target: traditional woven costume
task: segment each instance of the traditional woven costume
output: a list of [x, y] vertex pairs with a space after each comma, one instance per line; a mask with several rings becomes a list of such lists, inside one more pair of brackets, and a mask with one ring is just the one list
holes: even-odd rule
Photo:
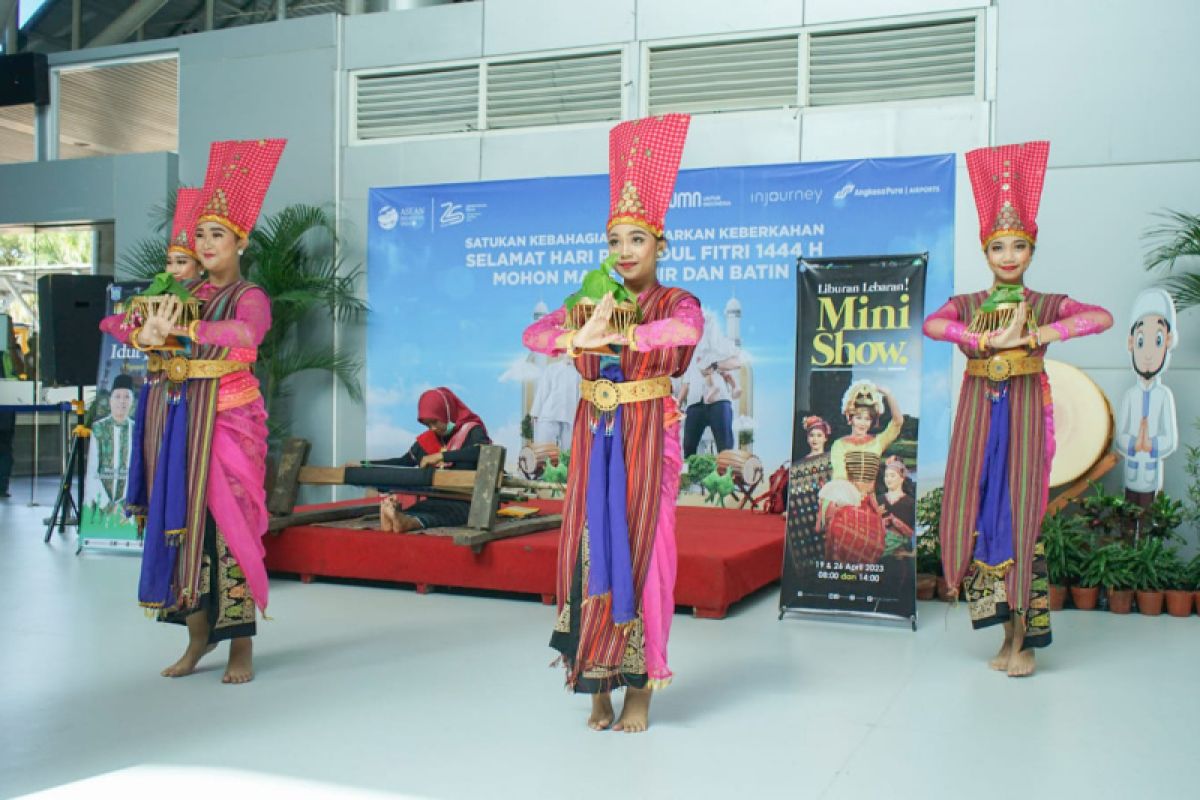
[[[655, 284], [637, 297], [642, 322], [625, 330], [630, 343], [613, 356], [572, 352], [574, 364], [584, 380], [575, 418], [556, 581], [559, 615], [551, 641], [567, 669], [567, 684], [577, 692], [598, 693], [622, 686], [661, 688], [670, 681], [667, 646], [674, 601], [676, 558], [674, 527], [681, 461], [679, 413], [671, 393], [670, 378], [682, 376], [704, 331], [700, 303], [688, 292]], [[610, 218], [607, 227], [631, 223], [661, 238], [690, 119], [687, 115], [668, 115], [625, 122], [613, 129], [610, 138]], [[555, 356], [563, 352], [557, 343], [569, 329], [566, 308], [560, 308], [527, 328], [523, 343], [534, 351]]]
[[[824, 534], [818, 522], [820, 509], [819, 492], [832, 476], [832, 467], [829, 452], [813, 453], [790, 465], [788, 486], [787, 548], [794, 567], [798, 569], [803, 564], [824, 558]], [[808, 416], [802, 422], [806, 435], [815, 430], [823, 432], [827, 441], [832, 432], [828, 423], [820, 417]]]
[[[152, 391], [163, 391], [165, 403], [150, 403], [138, 412], [145, 434], [145, 446], [134, 454], [130, 485], [142, 493], [129, 499], [146, 512], [145, 544], [138, 600], [143, 606], [158, 610], [159, 618], [180, 623], [199, 608], [207, 611], [211, 642], [255, 634], [255, 607], [267, 608], [268, 588], [261, 537], [268, 529], [264, 487], [267, 446], [266, 410], [253, 369], [258, 347], [271, 325], [271, 303], [264, 291], [245, 279], [220, 287], [203, 280], [192, 291], [203, 303], [201, 317], [190, 325], [185, 355], [150, 355], [148, 367]], [[285, 144], [282, 139], [214, 143], [194, 225], [215, 221], [240, 238], [250, 235]], [[136, 330], [117, 325], [118, 335], [128, 342]], [[140, 470], [143, 478], [135, 482], [133, 473]]]
[[[1103, 308], [1085, 305], [1059, 294], [1041, 294], [1018, 284], [997, 286], [995, 290], [955, 296], [926, 320], [925, 334], [958, 345], [968, 359], [952, 433], [941, 516], [941, 540], [945, 578], [952, 588], [964, 585], [974, 628], [1009, 622], [1015, 615], [1024, 617], [1026, 632], [1022, 649], [1045, 647], [1051, 640], [1046, 566], [1038, 540], [1048, 494], [1050, 469], [1055, 447], [1051, 391], [1042, 362], [1046, 350], [1036, 330], [1050, 325], [1064, 339], [1099, 333], [1111, 325], [1111, 318]], [[1042, 141], [973, 150], [965, 156], [980, 219], [980, 236], [984, 249], [997, 237], [1018, 236], [1036, 244], [1037, 219], [1050, 143]], [[1031, 346], [998, 352], [981, 347], [981, 340], [1008, 327], [1021, 301], [1027, 305]]]
[[[848, 564], [879, 563], [887, 547], [886, 528], [882, 512], [875, 495], [876, 483], [884, 453], [901, 433], [902, 419], [894, 417], [879, 435], [868, 434], [840, 437], [831, 447], [832, 480], [822, 489], [822, 498], [830, 503], [825, 509], [826, 522], [825, 555], [827, 560]], [[843, 399], [843, 414], [849, 419], [859, 410], [867, 409], [875, 422], [883, 415], [882, 392], [873, 384], [865, 380], [851, 385]]]

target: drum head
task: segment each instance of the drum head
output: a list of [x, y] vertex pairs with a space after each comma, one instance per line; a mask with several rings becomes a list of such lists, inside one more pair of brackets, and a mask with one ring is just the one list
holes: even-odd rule
[[537, 474], [538, 466], [538, 460], [537, 455], [531, 446], [524, 446], [520, 452], [518, 460], [518, 465], [523, 474], [527, 477], [532, 477]]
[[757, 456], [751, 455], [744, 463], [742, 467], [743, 479], [746, 484], [752, 486], [762, 481], [764, 474], [764, 469], [761, 461]]
[[1050, 472], [1050, 487], [1056, 487], [1070, 483], [1087, 473], [1105, 454], [1111, 445], [1114, 425], [1111, 407], [1102, 390], [1080, 369], [1062, 362], [1046, 359], [1045, 367], [1053, 398], [1056, 451]]

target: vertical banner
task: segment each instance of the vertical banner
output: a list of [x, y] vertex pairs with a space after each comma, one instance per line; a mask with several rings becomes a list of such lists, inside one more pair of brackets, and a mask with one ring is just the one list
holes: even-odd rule
[[[125, 516], [125, 499], [137, 398], [146, 375], [146, 355], [106, 334], [102, 338], [97, 377], [97, 392], [87, 456], [87, 464], [80, 524], [80, 546], [96, 549], [140, 550], [142, 546], [134, 521]], [[145, 288], [145, 283], [113, 284], [109, 289], [107, 314], [123, 313], [128, 299]]]
[[781, 610], [911, 619], [915, 628], [915, 486], [922, 385], [922, 330], [927, 254], [802, 260], [798, 283], [795, 403], [785, 558], [781, 586]]
[[[405, 453], [420, 431], [415, 404], [423, 389], [450, 386], [485, 422], [494, 441], [507, 447], [510, 469], [534, 476], [564, 470], [579, 381], [571, 365], [526, 351], [520, 338], [527, 324], [558, 308], [607, 254], [608, 176], [595, 175], [445, 185], [372, 188], [369, 196], [368, 285], [373, 311], [367, 321], [367, 458], [385, 458]], [[771, 473], [791, 462], [790, 432], [795, 391], [793, 332], [797, 319], [794, 299], [797, 257], [820, 259], [832, 253], [930, 253], [929, 289], [933, 296], [948, 296], [953, 286], [954, 155], [930, 156], [689, 170], [681, 171], [668, 217], [667, 250], [659, 265], [659, 280], [691, 291], [703, 305], [706, 329], [691, 366], [674, 388], [688, 415], [683, 436], [685, 467], [680, 503], [736, 506], [767, 491]], [[926, 348], [924, 391], [929, 404], [949, 397], [950, 346], [935, 342]], [[921, 454], [929, 475], [941, 474], [949, 433], [927, 425]], [[721, 465], [732, 468], [733, 487], [716, 480]]]

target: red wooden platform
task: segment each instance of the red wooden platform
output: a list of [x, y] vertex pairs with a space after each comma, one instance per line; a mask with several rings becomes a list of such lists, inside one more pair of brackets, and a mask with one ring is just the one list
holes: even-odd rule
[[[321, 526], [299, 526], [265, 537], [267, 569], [274, 573], [296, 573], [305, 582], [321, 576], [414, 584], [420, 593], [436, 586], [494, 590], [539, 595], [545, 603], [554, 603], [558, 529], [487, 543], [479, 554], [453, 543], [448, 537], [355, 530]], [[724, 618], [731, 604], [780, 578], [783, 558], [784, 522], [783, 516], [754, 514], [747, 511], [682, 507], [677, 512], [678, 575], [676, 587], [677, 605], [691, 607], [697, 617]], [[562, 503], [551, 501], [532, 502], [547, 513], [559, 513]], [[335, 504], [296, 509], [309, 510]], [[373, 501], [351, 501], [340, 505]]]

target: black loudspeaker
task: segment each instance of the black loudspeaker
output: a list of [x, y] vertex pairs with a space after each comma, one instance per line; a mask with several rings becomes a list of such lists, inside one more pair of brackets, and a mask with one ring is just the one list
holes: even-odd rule
[[32, 103], [39, 106], [49, 105], [50, 100], [50, 84], [47, 58], [45, 54], [29, 52], [0, 56], [0, 107]]
[[39, 278], [37, 283], [39, 311], [39, 377], [46, 386], [90, 386], [96, 383], [102, 336], [98, 326], [106, 314], [107, 288], [112, 282], [112, 277], [87, 275], [50, 275]]

